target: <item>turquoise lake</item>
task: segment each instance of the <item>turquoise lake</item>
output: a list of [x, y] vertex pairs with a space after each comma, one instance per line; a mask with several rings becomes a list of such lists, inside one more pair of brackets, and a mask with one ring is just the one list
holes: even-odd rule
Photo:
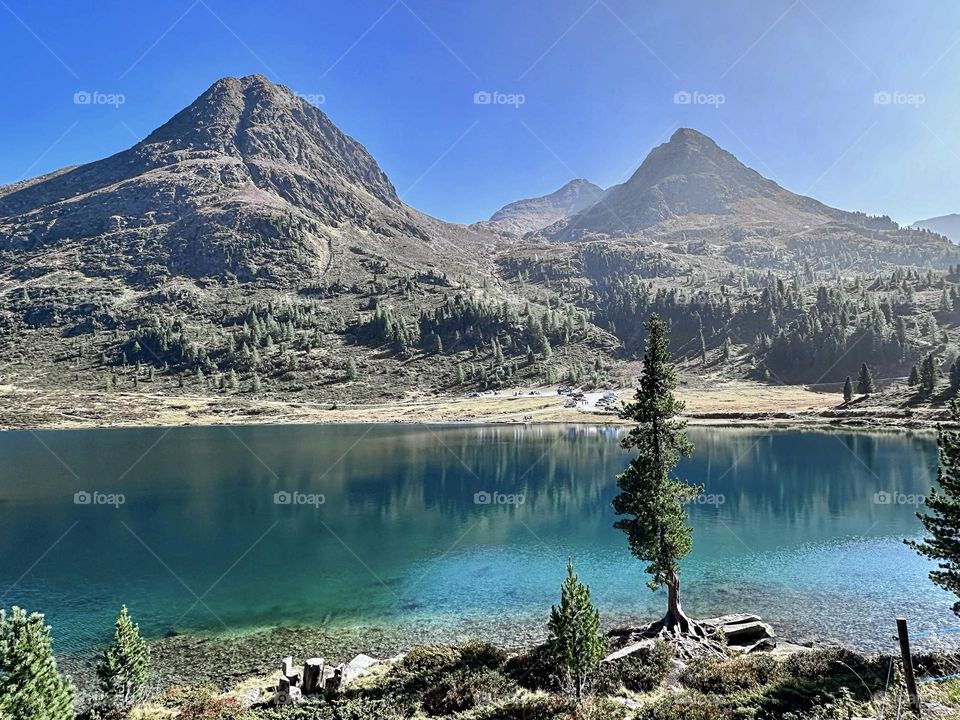
[[[454, 638], [472, 633], [505, 638], [518, 627], [541, 629], [564, 575], [566, 557], [572, 557], [608, 624], [648, 620], [662, 613], [663, 597], [647, 590], [641, 564], [629, 555], [623, 535], [611, 527], [615, 477], [628, 463], [618, 429], [579, 426], [324, 425], [22, 432], [0, 433], [0, 606], [18, 605], [46, 614], [61, 653], [85, 653], [108, 639], [117, 610], [125, 602], [151, 637], [173, 632], [230, 633], [284, 625], [421, 626]], [[927, 581], [930, 564], [903, 545], [902, 539], [920, 535], [916, 498], [927, 493], [935, 478], [936, 448], [932, 435], [834, 433], [692, 428], [695, 455], [680, 466], [681, 476], [706, 485], [706, 496], [688, 507], [695, 531], [694, 550], [683, 566], [684, 606], [697, 616], [752, 610], [789, 637], [834, 640], [872, 651], [890, 648], [895, 616], [905, 615], [917, 633], [955, 626], [950, 597]]]

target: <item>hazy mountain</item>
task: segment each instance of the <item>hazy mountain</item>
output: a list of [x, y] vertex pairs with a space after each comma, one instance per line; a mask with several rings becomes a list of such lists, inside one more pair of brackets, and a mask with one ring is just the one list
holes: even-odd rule
[[707, 256], [738, 265], [787, 268], [803, 262], [826, 263], [849, 269], [872, 270], [886, 263], [911, 265], [942, 264], [957, 259], [953, 249], [931, 235], [900, 227], [887, 217], [873, 217], [832, 208], [812, 198], [790, 192], [750, 168], [702, 133], [685, 128], [677, 130], [668, 142], [653, 149], [634, 174], [624, 183], [610, 188], [597, 203], [534, 234], [549, 241], [596, 240], [626, 238], [669, 245], [678, 252]]
[[918, 221], [911, 225], [912, 228], [922, 229], [926, 229], [944, 236], [948, 238], [952, 242], [960, 244], [960, 214], [948, 214], [950, 215], [941, 216]]
[[516, 201], [508, 204], [492, 215], [489, 220], [476, 223], [475, 227], [521, 236], [528, 232], [542, 229], [562, 219], [579, 212], [594, 204], [603, 195], [603, 189], [584, 179], [576, 179], [569, 182], [554, 192], [544, 196]]
[[168, 273], [197, 277], [285, 280], [321, 275], [330, 265], [339, 240], [374, 248], [386, 241], [391, 256], [402, 261], [407, 255], [416, 264], [450, 255], [452, 248], [437, 250], [450, 236], [458, 238], [466, 231], [439, 223], [402, 204], [388, 178], [363, 146], [339, 130], [322, 111], [260, 75], [224, 79], [215, 83], [193, 103], [132, 148], [108, 158], [0, 189], [0, 251], [16, 251], [20, 263], [41, 252], [47, 264], [58, 262], [57, 251], [70, 250], [69, 264], [94, 272], [118, 272], [143, 279], [164, 277]]

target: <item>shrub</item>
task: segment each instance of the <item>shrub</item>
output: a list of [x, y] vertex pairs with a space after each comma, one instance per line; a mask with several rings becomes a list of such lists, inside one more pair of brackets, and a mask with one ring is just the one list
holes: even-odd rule
[[431, 716], [446, 715], [471, 709], [497, 700], [516, 691], [518, 687], [510, 680], [494, 670], [484, 668], [477, 670], [463, 669], [449, 673], [435, 686], [424, 694], [422, 704], [424, 711]]
[[505, 653], [488, 643], [472, 642], [459, 647], [431, 646], [414, 649], [386, 673], [378, 685], [363, 692], [364, 696], [390, 698], [410, 711], [415, 710], [418, 702], [427, 714], [441, 715], [464, 711], [517, 690], [516, 684], [500, 672], [505, 660]]
[[778, 662], [767, 654], [743, 656], [726, 660], [698, 660], [691, 663], [681, 675], [681, 682], [686, 686], [704, 693], [726, 694], [731, 692], [749, 689], [772, 682], [778, 673]]
[[211, 697], [204, 700], [191, 703], [181, 707], [177, 720], [255, 720], [254, 716], [235, 698], [221, 698]]
[[551, 690], [556, 689], [556, 682], [553, 676], [548, 647], [544, 644], [526, 650], [508, 659], [504, 666], [504, 673], [520, 686], [530, 690]]
[[718, 707], [705, 698], [687, 694], [671, 694], [650, 705], [640, 709], [636, 715], [634, 720], [723, 720], [723, 714]]
[[649, 692], [657, 688], [667, 676], [673, 655], [670, 645], [659, 640], [651, 646], [642, 649], [623, 658], [602, 665], [599, 686], [601, 692], [609, 693], [616, 692], [621, 687], [634, 692]]
[[574, 717], [576, 708], [570, 700], [540, 694], [519, 696], [503, 702], [484, 706], [466, 715], [462, 716], [462, 720], [550, 720]]

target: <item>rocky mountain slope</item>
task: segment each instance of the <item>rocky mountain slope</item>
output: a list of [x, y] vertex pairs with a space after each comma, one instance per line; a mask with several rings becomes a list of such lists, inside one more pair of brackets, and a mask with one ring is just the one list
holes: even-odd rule
[[145, 285], [175, 275], [197, 278], [259, 280], [287, 283], [324, 275], [341, 244], [371, 245], [374, 253], [386, 243], [392, 256], [420, 268], [432, 258], [457, 262], [463, 253], [448, 243], [477, 241], [470, 233], [423, 216], [400, 201], [391, 182], [363, 146], [340, 131], [323, 112], [285, 88], [257, 75], [219, 80], [189, 106], [137, 145], [112, 157], [0, 189], [0, 260], [16, 264], [30, 274], [40, 274], [58, 267], [79, 266], [86, 273], [118, 275]]
[[554, 192], [544, 196], [516, 201], [508, 204], [492, 215], [489, 220], [476, 223], [473, 227], [491, 230], [517, 236], [521, 236], [529, 232], [542, 229], [558, 221], [580, 212], [594, 204], [603, 194], [603, 189], [584, 179], [576, 179], [569, 182]]
[[657, 311], [671, 321], [678, 352], [690, 366], [690, 381], [784, 377], [794, 382], [847, 373], [849, 363], [871, 360], [886, 373], [902, 373], [925, 352], [951, 354], [960, 301], [958, 278], [929, 270], [960, 265], [960, 249], [930, 231], [902, 230], [888, 219], [844, 212], [788, 191], [748, 168], [701, 133], [682, 129], [649, 156], [630, 180], [607, 191], [580, 179], [547, 196], [512, 203], [485, 222], [466, 227], [442, 222], [404, 204], [373, 157], [314, 106], [260, 76], [222, 79], [146, 139], [112, 157], [0, 188], [0, 392], [132, 393], [199, 398], [215, 395], [337, 403], [422, 397], [492, 388], [527, 388], [559, 382], [600, 388], [630, 383], [647, 313]]
[[940, 238], [912, 229], [901, 229], [887, 217], [876, 218], [832, 208], [811, 198], [793, 193], [749, 168], [707, 136], [684, 127], [676, 131], [669, 141], [653, 149], [629, 180], [608, 190], [597, 203], [534, 234], [533, 239], [560, 242], [626, 238], [681, 254], [691, 254], [738, 266], [791, 270], [811, 262], [820, 267], [838, 266], [848, 270], [871, 271], [894, 264], [944, 267], [960, 256]]
[[952, 214], [917, 221], [910, 226], [916, 229], [924, 229], [944, 236], [954, 243], [960, 244], [960, 214]]

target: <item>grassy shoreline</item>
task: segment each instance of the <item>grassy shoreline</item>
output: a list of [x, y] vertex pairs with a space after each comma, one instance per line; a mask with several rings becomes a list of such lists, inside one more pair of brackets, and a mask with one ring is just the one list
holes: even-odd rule
[[[141, 393], [55, 393], [0, 384], [0, 430], [81, 429], [143, 427], [381, 423], [494, 424], [503, 423], [617, 425], [625, 424], [615, 412], [563, 407], [566, 398], [544, 389], [540, 395], [497, 395], [472, 398], [460, 396], [419, 397], [379, 404], [354, 404], [262, 398], [248, 395], [181, 396]], [[731, 382], [716, 389], [684, 388], [678, 394], [687, 404], [686, 416], [691, 426], [722, 426], [794, 429], [932, 430], [947, 417], [944, 410], [933, 408], [894, 408], [881, 406], [839, 408], [837, 394], [815, 392], [799, 386], [773, 386]], [[620, 401], [629, 397], [631, 389], [618, 392]]]
[[[539, 639], [507, 644], [466, 637], [451, 642], [432, 637], [428, 627], [418, 637], [402, 640], [376, 628], [348, 631], [325, 628], [281, 628], [220, 640], [186, 635], [152, 641], [153, 674], [148, 701], [132, 717], [144, 720], [178, 717], [232, 719], [351, 720], [364, 717], [392, 720], [403, 717], [508, 720], [524, 718], [636, 718], [644, 720], [706, 720], [794, 718], [846, 718], [848, 708], [864, 713], [884, 707], [892, 710], [904, 695], [895, 678], [893, 691], [885, 694], [883, 679], [888, 669], [888, 657], [831, 646], [807, 647], [784, 643], [772, 651], [748, 655], [734, 653], [724, 660], [678, 663], [666, 656], [645, 652], [602, 668], [597, 677], [593, 697], [578, 709], [539, 667]], [[296, 668], [307, 658], [321, 655], [329, 665], [346, 663], [361, 653], [377, 658], [391, 658], [334, 695], [307, 698], [295, 705], [275, 708], [273, 699], [280, 658], [292, 655]], [[945, 719], [960, 713], [960, 680], [922, 687], [926, 717]], [[960, 666], [960, 654], [944, 652], [924, 655], [915, 651], [920, 677], [936, 676]], [[818, 714], [827, 707], [832, 714]]]

